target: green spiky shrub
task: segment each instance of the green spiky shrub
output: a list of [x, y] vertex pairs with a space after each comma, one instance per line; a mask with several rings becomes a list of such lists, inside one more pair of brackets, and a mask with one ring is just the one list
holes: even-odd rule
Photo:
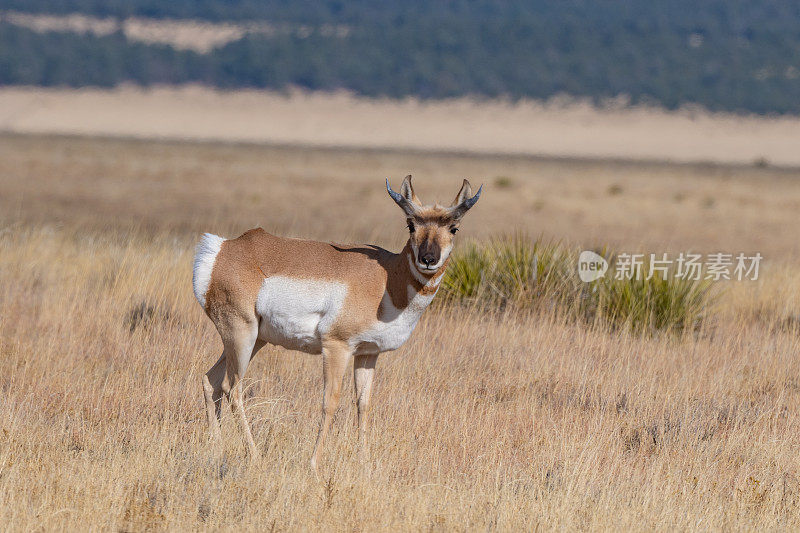
[[536, 245], [531, 246], [531, 244], [519, 236], [497, 239], [491, 243], [488, 250], [488, 254], [491, 260], [491, 268], [486, 278], [487, 284], [492, 293], [492, 298], [497, 302], [505, 304], [511, 302], [522, 302], [531, 298], [537, 286], [537, 264]]
[[442, 281], [440, 292], [442, 301], [451, 302], [475, 302], [483, 286], [484, 275], [492, 268], [492, 260], [486, 248], [473, 243], [468, 243], [451, 256], [446, 274]]
[[576, 256], [558, 244], [531, 240], [522, 235], [497, 238], [485, 244], [470, 243], [453, 254], [442, 285], [442, 300], [449, 302], [467, 302], [485, 307], [496, 307], [503, 308], [510, 306], [525, 308], [535, 307], [545, 304], [549, 307], [563, 304], [577, 287], [571, 274]]
[[712, 285], [708, 282], [685, 280], [656, 275], [648, 279], [615, 279], [613, 265], [606, 277], [591, 283], [583, 283], [576, 274], [578, 252], [559, 243], [533, 240], [519, 234], [509, 237], [496, 238], [485, 244], [471, 243], [454, 253], [442, 286], [442, 302], [446, 304], [465, 303], [487, 309], [517, 308], [524, 310], [545, 310], [558, 313], [571, 318], [614, 328], [625, 328], [636, 333], [663, 331], [680, 332], [697, 328], [707, 316], [711, 300]]
[[680, 332], [697, 329], [706, 317], [713, 302], [712, 285], [709, 281], [697, 281], [666, 277], [657, 274], [649, 279], [630, 279], [619, 280], [612, 277], [605, 279], [597, 285], [598, 312], [604, 322], [617, 328], [628, 329], [635, 333], [662, 330]]

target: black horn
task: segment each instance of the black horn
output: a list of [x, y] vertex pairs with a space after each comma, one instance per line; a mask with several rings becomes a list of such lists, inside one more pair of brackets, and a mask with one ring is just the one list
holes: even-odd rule
[[386, 185], [387, 191], [393, 200], [403, 209], [407, 216], [412, 217], [414, 216], [417, 210], [415, 204], [410, 201], [402, 195], [394, 191], [390, 186], [388, 178], [386, 178]]
[[454, 217], [458, 219], [462, 217], [478, 200], [481, 194], [482, 190], [482, 184], [479, 189], [475, 195], [470, 198], [465, 199], [459, 204], [451, 208], [451, 212]]
[[392, 198], [399, 206], [403, 207], [404, 199], [401, 195], [393, 190], [390, 185], [387, 177], [386, 180], [386, 185], [387, 191]]
[[465, 201], [463, 205], [464, 205], [466, 209], [470, 209], [478, 200], [481, 194], [482, 190], [482, 186], [481, 184], [478, 191], [473, 197], [466, 200]]

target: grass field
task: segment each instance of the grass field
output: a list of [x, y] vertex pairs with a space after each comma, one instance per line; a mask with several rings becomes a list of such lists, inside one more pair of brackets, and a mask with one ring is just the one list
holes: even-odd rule
[[[24, 136], [0, 136], [0, 514], [0, 521], [7, 530], [88, 530], [233, 529], [260, 530], [575, 530], [790, 530], [800, 528], [800, 350], [799, 249], [794, 231], [800, 201], [799, 170], [746, 166], [680, 165], [456, 155], [374, 150], [337, 150]], [[308, 466], [321, 400], [321, 359], [269, 347], [261, 351], [246, 377], [246, 408], [262, 456], [248, 462], [236, 423], [226, 408], [223, 457], [208, 443], [199, 378], [222, 351], [220, 340], [191, 294], [191, 260], [194, 243], [202, 230], [232, 236], [258, 224], [273, 232], [328, 240], [372, 242], [397, 250], [404, 242], [404, 218], [383, 190], [384, 175], [398, 181], [412, 171], [422, 200], [450, 201], [463, 177], [487, 186], [458, 237], [481, 242], [498, 235], [519, 232], [576, 247], [655, 252], [761, 252], [765, 257], [759, 282], [718, 283], [713, 313], [697, 332], [643, 336], [570, 322], [543, 311], [486, 311], [441, 305], [427, 313], [405, 347], [379, 358], [373, 402], [372, 453], [366, 466], [357, 462], [353, 403], [343, 401], [317, 479]]]

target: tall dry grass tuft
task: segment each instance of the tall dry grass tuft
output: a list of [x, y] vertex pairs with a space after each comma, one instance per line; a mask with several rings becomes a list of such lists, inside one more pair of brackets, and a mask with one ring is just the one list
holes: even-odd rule
[[[342, 530], [451, 529], [531, 530], [536, 529], [797, 529], [800, 525], [800, 480], [796, 455], [800, 440], [800, 368], [797, 331], [773, 327], [784, 318], [719, 320], [700, 336], [645, 336], [573, 322], [547, 308], [481, 310], [462, 306], [441, 306], [428, 312], [403, 350], [379, 358], [374, 399], [371, 460], [362, 468], [355, 456], [355, 407], [345, 401], [336, 419], [320, 482], [307, 469], [320, 401], [321, 365], [319, 358], [268, 348], [258, 355], [246, 379], [246, 406], [262, 456], [248, 463], [235, 422], [225, 409], [223, 456], [217, 457], [207, 439], [198, 378], [221, 351], [216, 334], [193, 299], [190, 284], [191, 243], [160, 236], [117, 236], [81, 231], [24, 228], [0, 233], [0, 519], [7, 529], [201, 530], [238, 529]], [[773, 297], [770, 290], [749, 288], [723, 293], [719, 316], [748, 316]]]

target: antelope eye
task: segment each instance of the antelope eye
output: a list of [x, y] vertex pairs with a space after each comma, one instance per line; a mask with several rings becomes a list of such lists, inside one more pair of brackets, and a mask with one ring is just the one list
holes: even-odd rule
[[451, 234], [455, 235], [459, 228], [455, 227], [451, 227], [450, 230]]
[[415, 226], [413, 222], [412, 221], [408, 221], [407, 225], [410, 232], [413, 233], [415, 230]]

